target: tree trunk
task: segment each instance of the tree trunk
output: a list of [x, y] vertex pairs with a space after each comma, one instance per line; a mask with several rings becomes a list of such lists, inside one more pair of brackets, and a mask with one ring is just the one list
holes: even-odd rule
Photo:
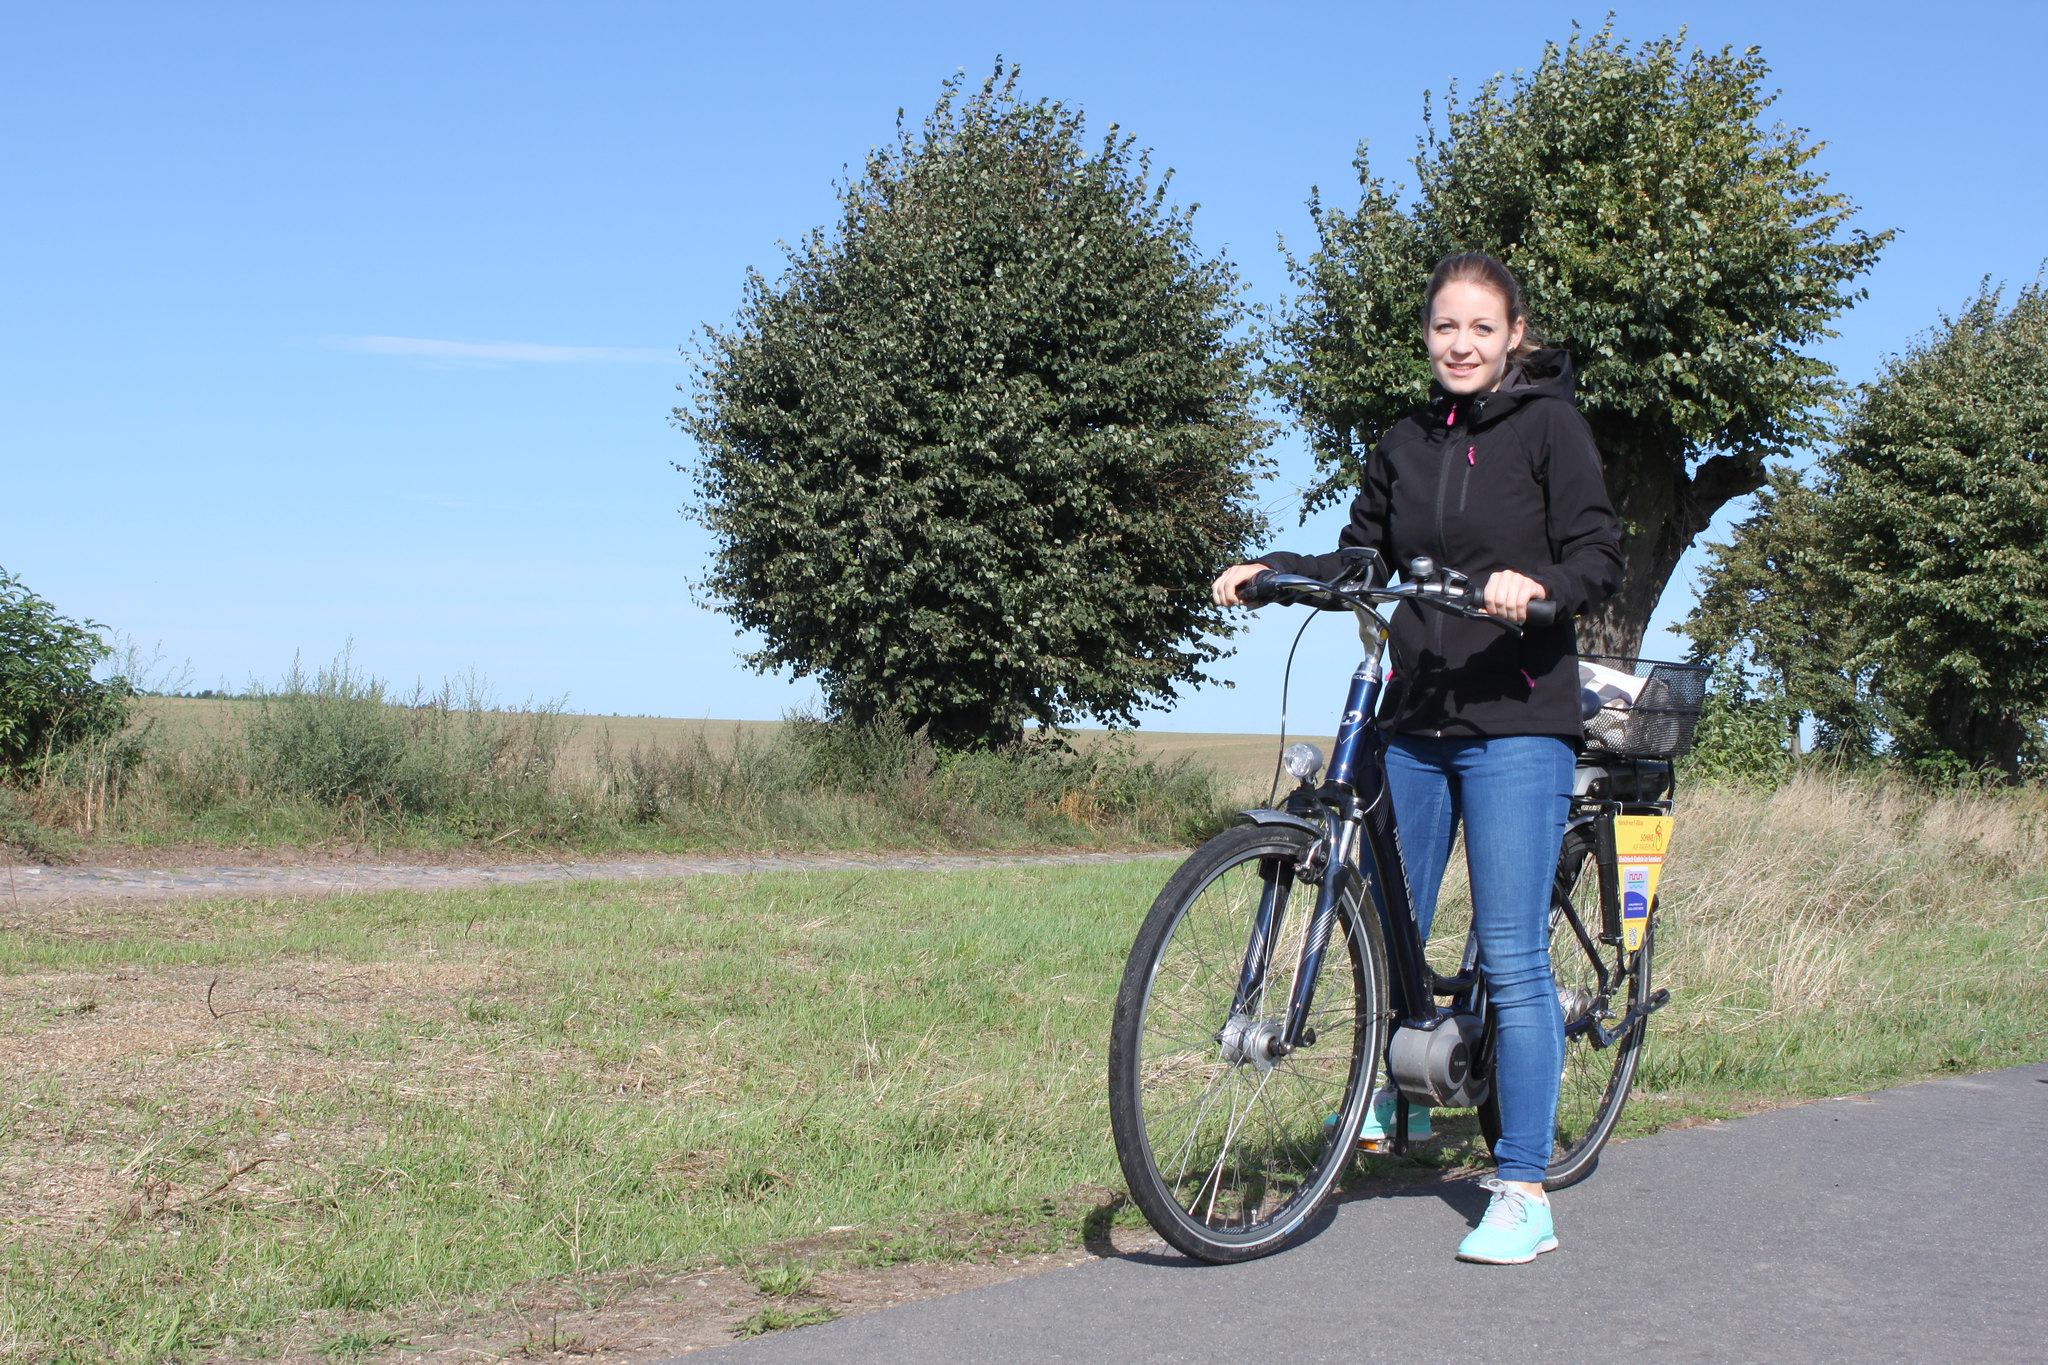
[[1688, 477], [1682, 454], [1675, 454], [1644, 462], [1647, 468], [1623, 469], [1613, 460], [1606, 462], [1607, 483], [1621, 524], [1622, 586], [1615, 596], [1580, 619], [1577, 632], [1582, 653], [1634, 657], [1670, 577], [1685, 552], [1725, 503], [1760, 489], [1767, 481], [1761, 463], [1721, 454], [1706, 460]]

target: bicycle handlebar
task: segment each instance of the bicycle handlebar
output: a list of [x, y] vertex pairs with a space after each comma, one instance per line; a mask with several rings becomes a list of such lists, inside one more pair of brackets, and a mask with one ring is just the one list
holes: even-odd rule
[[[1518, 635], [1522, 628], [1512, 622], [1484, 611], [1483, 598], [1471, 585], [1438, 581], [1402, 584], [1398, 586], [1343, 588], [1304, 576], [1265, 569], [1238, 589], [1241, 602], [1254, 607], [1273, 603], [1309, 605], [1332, 610], [1349, 609], [1355, 604], [1410, 601], [1465, 618], [1485, 620]], [[1558, 603], [1539, 598], [1526, 604], [1526, 625], [1541, 629], [1555, 624], [1559, 618]]]

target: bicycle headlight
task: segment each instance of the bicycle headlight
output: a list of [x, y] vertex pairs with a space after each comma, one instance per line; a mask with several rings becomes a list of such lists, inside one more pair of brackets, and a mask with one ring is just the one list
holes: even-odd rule
[[1287, 747], [1282, 756], [1282, 765], [1291, 776], [1304, 783], [1313, 781], [1322, 768], [1324, 761], [1323, 756], [1316, 746], [1305, 742], [1298, 742]]

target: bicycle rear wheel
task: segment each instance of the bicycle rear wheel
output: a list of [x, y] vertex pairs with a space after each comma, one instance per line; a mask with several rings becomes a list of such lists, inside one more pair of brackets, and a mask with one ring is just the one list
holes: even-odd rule
[[[1655, 927], [1654, 910], [1637, 952], [1598, 942], [1601, 925], [1597, 865], [1591, 833], [1581, 828], [1566, 835], [1554, 884], [1549, 926], [1552, 968], [1565, 1021], [1565, 1058], [1556, 1117], [1554, 1147], [1543, 1185], [1550, 1191], [1568, 1187], [1590, 1175], [1626, 1104], [1647, 1034], [1647, 1013], [1617, 1031], [1637, 1005], [1649, 998]], [[1497, 1145], [1500, 1129], [1497, 1092], [1480, 1109], [1481, 1126], [1490, 1146]], [[1606, 968], [1607, 990], [1601, 990], [1601, 966]]]
[[[1109, 1062], [1109, 1099], [1116, 1150], [1132, 1198], [1165, 1241], [1189, 1256], [1212, 1262], [1242, 1261], [1274, 1252], [1305, 1225], [1348, 1164], [1374, 1072], [1385, 1045], [1386, 976], [1377, 923], [1362, 914], [1357, 880], [1339, 868], [1350, 882], [1330, 937], [1309, 1020], [1316, 1040], [1276, 1059], [1244, 1042], [1280, 1028], [1317, 891], [1296, 874], [1318, 838], [1306, 830], [1285, 826], [1247, 826], [1228, 831], [1205, 844], [1170, 878], [1136, 937], [1116, 1003]], [[1232, 1009], [1262, 903], [1278, 916], [1271, 951], [1241, 1013]]]

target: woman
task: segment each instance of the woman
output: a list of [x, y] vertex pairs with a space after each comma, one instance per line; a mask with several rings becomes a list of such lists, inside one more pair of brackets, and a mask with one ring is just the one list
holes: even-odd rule
[[[1612, 595], [1621, 581], [1618, 530], [1589, 428], [1574, 406], [1569, 357], [1528, 345], [1521, 290], [1508, 269], [1487, 255], [1445, 257], [1429, 281], [1422, 318], [1434, 382], [1430, 404], [1390, 430], [1370, 455], [1341, 545], [1375, 547], [1390, 566], [1424, 555], [1481, 583], [1488, 613], [1520, 624], [1532, 599], [1558, 602], [1560, 623], [1516, 637], [1490, 625], [1403, 605], [1392, 621], [1393, 660], [1404, 673], [1382, 719], [1389, 731], [1388, 778], [1421, 930], [1426, 937], [1457, 825], [1465, 824], [1475, 929], [1498, 1027], [1494, 1078], [1502, 1119], [1492, 1200], [1482, 1222], [1459, 1247], [1459, 1259], [1499, 1264], [1523, 1263], [1558, 1245], [1542, 1180], [1549, 1160], [1564, 1049], [1563, 1022], [1550, 972], [1546, 930], [1550, 897], [1582, 730], [1572, 618]], [[1239, 588], [1265, 568], [1329, 579], [1339, 571], [1338, 557], [1273, 553], [1226, 570], [1212, 586], [1218, 604], [1240, 604]], [[1387, 1091], [1369, 1107], [1363, 1137], [1377, 1137], [1392, 1122], [1393, 1096]], [[1427, 1110], [1419, 1110], [1410, 1135], [1427, 1135]]]

